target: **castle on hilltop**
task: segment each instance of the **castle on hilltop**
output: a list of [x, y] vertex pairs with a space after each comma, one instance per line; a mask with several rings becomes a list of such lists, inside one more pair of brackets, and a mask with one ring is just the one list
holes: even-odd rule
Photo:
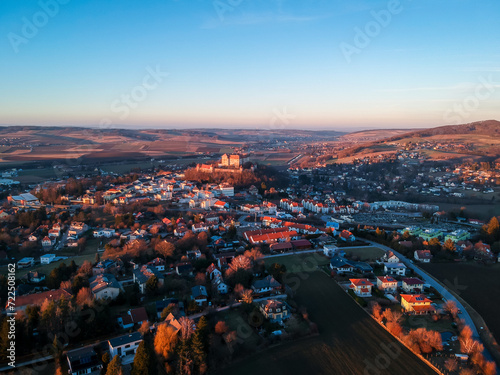
[[221, 158], [221, 161], [220, 166], [227, 167], [238, 167], [242, 166], [245, 162], [249, 161], [249, 159], [248, 155], [244, 155], [234, 154], [228, 156], [227, 154], [223, 154]]
[[229, 155], [227, 154], [223, 154], [219, 163], [218, 166], [213, 164], [197, 164], [196, 169], [198, 171], [208, 173], [214, 173], [218, 172], [225, 173], [231, 172], [232, 173], [241, 173], [243, 170], [243, 164], [249, 160], [248, 155], [233, 154]]

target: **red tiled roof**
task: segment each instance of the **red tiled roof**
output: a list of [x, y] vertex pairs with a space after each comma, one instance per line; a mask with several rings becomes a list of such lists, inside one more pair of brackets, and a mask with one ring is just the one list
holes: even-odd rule
[[378, 279], [383, 283], [397, 283], [397, 282], [393, 277], [389, 276], [377, 276], [377, 280]]
[[401, 280], [408, 285], [423, 285], [424, 283], [423, 281], [417, 278], [405, 278]]
[[422, 294], [414, 294], [416, 295], [408, 294], [400, 294], [401, 298], [405, 300], [407, 302], [411, 304], [418, 303], [430, 303], [433, 301], [429, 299], [424, 295]]
[[360, 279], [349, 279], [353, 285], [358, 286], [373, 286], [373, 285], [368, 279], [364, 278]]

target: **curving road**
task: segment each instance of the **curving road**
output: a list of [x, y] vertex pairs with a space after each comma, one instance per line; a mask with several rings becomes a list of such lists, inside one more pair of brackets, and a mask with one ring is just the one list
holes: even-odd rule
[[[458, 299], [445, 288], [438, 280], [415, 264], [410, 262], [409, 259], [400, 253], [386, 246], [369, 240], [363, 239], [365, 241], [369, 243], [373, 246], [378, 247], [385, 251], [391, 251], [399, 257], [401, 262], [422, 276], [422, 279], [436, 289], [446, 300], [450, 300], [454, 302], [461, 312], [459, 315], [471, 329], [475, 339], [481, 342], [480, 336], [478, 330], [468, 312]], [[483, 354], [490, 361], [494, 361], [494, 359], [485, 347]]]

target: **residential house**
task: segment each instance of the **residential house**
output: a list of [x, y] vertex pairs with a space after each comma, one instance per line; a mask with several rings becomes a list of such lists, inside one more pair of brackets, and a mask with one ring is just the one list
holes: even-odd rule
[[403, 278], [402, 281], [402, 288], [405, 292], [410, 293], [419, 293], [423, 292], [424, 288], [424, 282], [418, 278]]
[[195, 223], [197, 224], [193, 224], [192, 229], [193, 233], [208, 232], [209, 228], [209, 227], [207, 224], [203, 223]]
[[147, 266], [155, 266], [158, 271], [163, 272], [165, 271], [166, 261], [163, 259], [158, 257], [147, 263]]
[[270, 275], [261, 280], [256, 280], [253, 282], [251, 287], [255, 294], [260, 294], [274, 291], [278, 291], [281, 287], [281, 284], [277, 281]]
[[281, 322], [286, 319], [290, 317], [290, 311], [286, 303], [282, 301], [270, 299], [259, 302], [259, 308], [262, 313], [264, 317], [272, 322]]
[[46, 276], [46, 275], [37, 271], [30, 271], [29, 273], [28, 271], [27, 278], [28, 282], [31, 283], [37, 284], [45, 280]]
[[338, 249], [339, 248], [335, 245], [331, 244], [325, 244], [323, 247], [323, 251], [326, 256], [329, 257], [333, 257], [337, 251]]
[[131, 309], [124, 313], [119, 316], [117, 320], [121, 328], [126, 329], [133, 328], [136, 323], [139, 327], [144, 321], [148, 321], [148, 316], [145, 307], [138, 307], [140, 308]]
[[378, 289], [383, 291], [386, 293], [392, 293], [396, 292], [398, 284], [397, 280], [390, 276], [378, 276], [377, 279], [377, 287]]
[[431, 250], [415, 250], [414, 255], [414, 259], [417, 261], [424, 263], [429, 263], [432, 259], [433, 257], [430, 251]]
[[355, 237], [350, 231], [346, 230], [342, 230], [342, 231], [339, 236], [340, 240], [347, 242], [353, 242], [355, 241]]
[[226, 284], [221, 276], [219, 276], [214, 279], [213, 278], [212, 284], [213, 288], [220, 294], [222, 295], [227, 294], [229, 290], [229, 286]]
[[55, 254], [46, 254], [40, 257], [40, 263], [43, 264], [49, 264], [54, 261], [56, 257]]
[[193, 273], [193, 267], [191, 263], [187, 262], [182, 262], [184, 263], [178, 263], [176, 266], [176, 273], [181, 276], [191, 276]]
[[195, 301], [197, 305], [201, 306], [206, 303], [207, 303], [208, 299], [208, 295], [205, 286], [204, 286], [199, 285], [192, 288], [191, 289], [191, 299]]
[[115, 356], [123, 357], [128, 356], [134, 356], [141, 341], [143, 340], [141, 332], [135, 332], [130, 334], [125, 335], [108, 340], [109, 349], [110, 357], [112, 358]]
[[33, 257], [25, 257], [17, 262], [17, 268], [27, 268], [33, 266], [35, 263], [35, 261]]
[[89, 346], [69, 351], [66, 354], [69, 369], [68, 373], [72, 375], [95, 374], [100, 372], [103, 366], [93, 346]]
[[41, 243], [43, 247], [50, 247], [56, 242], [47, 236], [46, 236], [42, 239]]
[[357, 296], [364, 297], [371, 297], [371, 292], [373, 285], [369, 280], [365, 278], [360, 278], [362, 279], [350, 279], [351, 284], [350, 287], [354, 292]]
[[102, 228], [93, 231], [93, 237], [98, 238], [103, 238], [101, 237], [109, 238], [113, 237], [115, 235], [115, 231], [114, 229], [110, 229]]
[[83, 234], [89, 229], [88, 225], [82, 222], [72, 222], [68, 231], [68, 236], [77, 238], [81, 236]]
[[339, 274], [343, 274], [349, 272], [354, 272], [354, 267], [352, 263], [344, 258], [339, 256], [335, 256], [331, 259], [330, 263], [330, 267], [331, 269]]
[[94, 298], [97, 299], [115, 299], [123, 289], [116, 279], [112, 274], [99, 274], [89, 279], [90, 289]]
[[407, 266], [402, 263], [384, 263], [384, 273], [388, 275], [393, 275], [404, 276], [406, 273]]
[[106, 259], [101, 261], [95, 265], [92, 269], [93, 275], [104, 274], [102, 273], [110, 272], [116, 265], [115, 261], [114, 261], [110, 259]]
[[206, 274], [209, 278], [210, 280], [214, 280], [214, 279], [222, 276], [222, 273], [213, 262], [206, 270]]
[[373, 272], [373, 268], [367, 263], [363, 262], [353, 261], [351, 262], [355, 269], [357, 271], [364, 274]]
[[428, 299], [425, 295], [421, 294], [401, 294], [401, 305], [407, 313], [420, 315], [421, 314], [431, 314], [436, 312], [435, 308], [432, 304], [432, 300]]
[[400, 263], [400, 259], [391, 251], [389, 251], [385, 253], [381, 260], [385, 263]]
[[146, 284], [150, 277], [155, 276], [157, 277], [159, 287], [163, 285], [164, 281], [164, 277], [162, 273], [154, 266], [143, 265], [139, 268], [133, 269], [133, 278], [134, 282], [138, 284], [140, 289], [141, 293], [145, 293], [146, 289]]
[[202, 254], [200, 250], [198, 249], [194, 250], [190, 250], [186, 252], [186, 256], [191, 260], [193, 260], [193, 261], [198, 259], [201, 258]]

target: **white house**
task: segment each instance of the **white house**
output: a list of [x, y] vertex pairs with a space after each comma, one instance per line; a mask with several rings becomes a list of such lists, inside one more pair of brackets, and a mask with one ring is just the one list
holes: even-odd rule
[[406, 273], [406, 269], [407, 267], [402, 263], [384, 263], [384, 272], [388, 275], [395, 275], [404, 276]]
[[99, 274], [89, 279], [90, 287], [92, 294], [95, 299], [115, 299], [123, 289], [112, 274]]
[[425, 263], [429, 263], [433, 257], [430, 251], [431, 250], [416, 250], [414, 253], [414, 259], [421, 262]]
[[405, 292], [412, 293], [420, 293], [424, 291], [424, 282], [421, 280], [417, 278], [406, 278], [402, 279], [402, 288]]
[[130, 355], [134, 356], [141, 341], [143, 340], [141, 332], [134, 332], [134, 333], [110, 339], [108, 341], [110, 356], [112, 358], [117, 355], [121, 357], [130, 356]]
[[364, 297], [371, 297], [371, 292], [373, 285], [369, 280], [365, 278], [360, 278], [362, 279], [350, 279], [351, 284], [350, 287], [354, 292], [357, 296]]
[[377, 288], [387, 293], [392, 293], [396, 292], [398, 282], [393, 277], [389, 276], [378, 276], [377, 279]]
[[17, 267], [20, 268], [25, 268], [33, 266], [35, 263], [34, 258], [32, 257], [26, 257], [17, 262]]
[[54, 262], [55, 256], [56, 258], [55, 254], [46, 254], [40, 257], [40, 263], [43, 264], [50, 264], [53, 260]]
[[329, 257], [333, 257], [333, 256], [336, 252], [338, 249], [339, 248], [335, 245], [331, 244], [325, 244], [323, 247], [324, 254]]
[[213, 288], [214, 287], [216, 289], [219, 294], [227, 294], [229, 290], [229, 288], [227, 284], [225, 284], [221, 276], [217, 277], [212, 281]]

